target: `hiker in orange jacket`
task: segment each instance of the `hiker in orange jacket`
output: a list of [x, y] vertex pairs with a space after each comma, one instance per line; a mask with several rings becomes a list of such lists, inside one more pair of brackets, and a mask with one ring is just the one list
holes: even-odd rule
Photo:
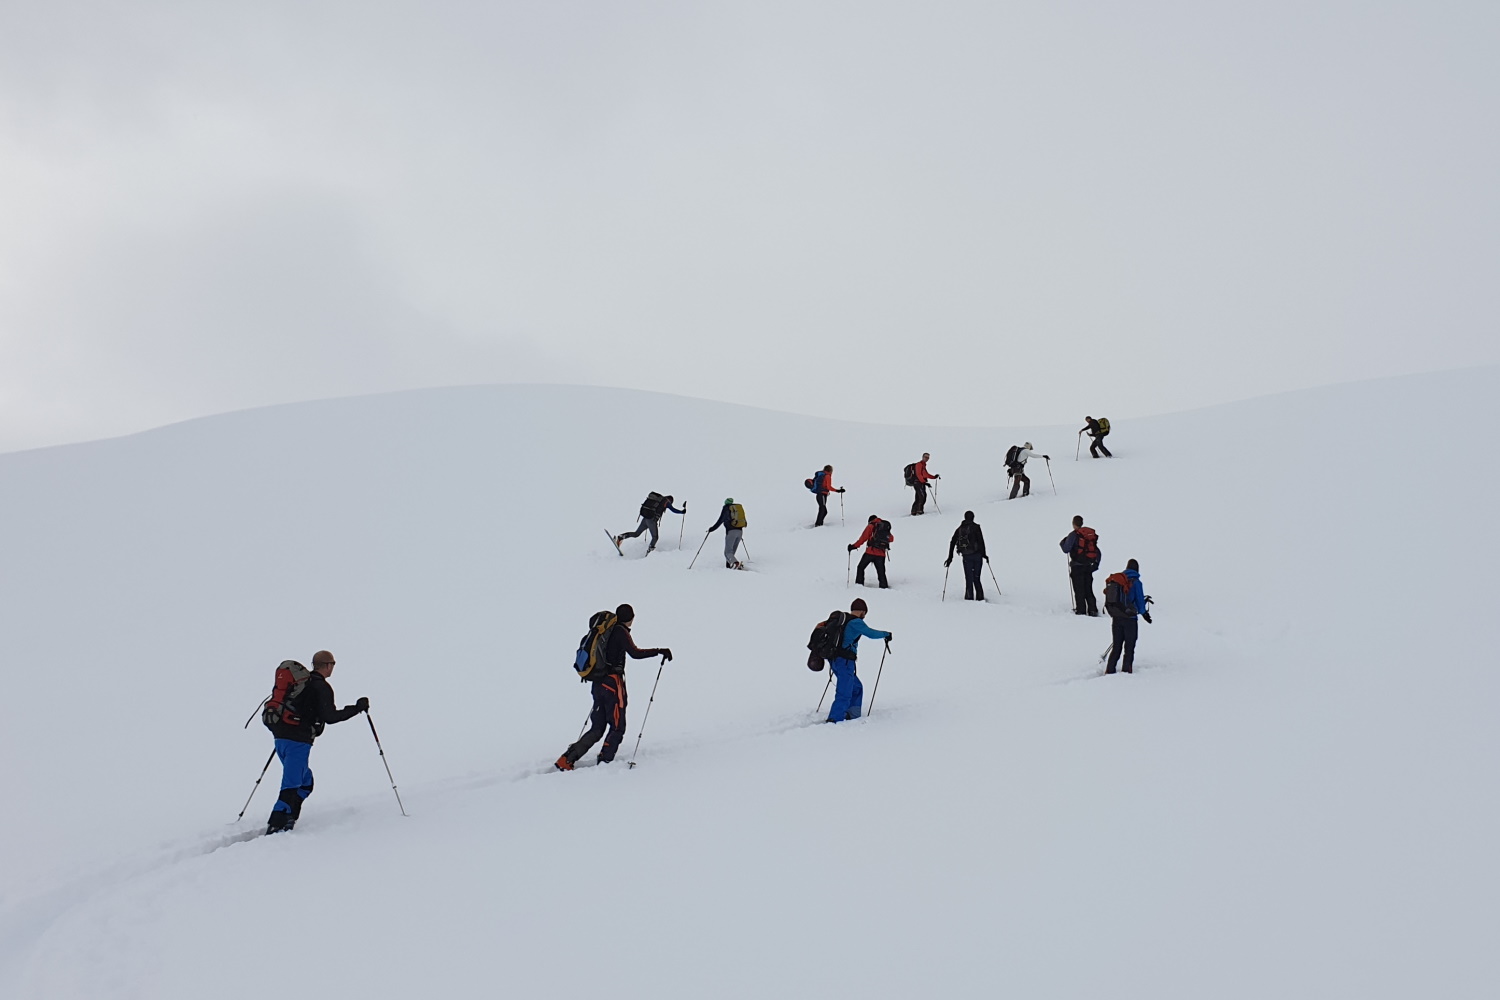
[[930, 453], [923, 453], [921, 460], [913, 464], [912, 471], [912, 485], [914, 489], [914, 498], [912, 507], [910, 512], [912, 516], [921, 516], [924, 512], [928, 482], [940, 478], [940, 475], [929, 473], [927, 469], [927, 463], [930, 458]]
[[889, 547], [893, 541], [893, 535], [890, 523], [873, 514], [868, 519], [866, 528], [856, 542], [846, 546], [851, 553], [858, 546], [868, 543], [864, 554], [857, 568], [854, 582], [863, 586], [866, 567], [871, 565], [875, 567], [881, 589], [888, 589], [889, 585], [887, 579], [885, 565]]

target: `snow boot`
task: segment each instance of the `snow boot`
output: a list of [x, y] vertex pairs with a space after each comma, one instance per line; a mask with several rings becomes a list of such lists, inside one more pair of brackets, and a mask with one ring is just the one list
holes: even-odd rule
[[558, 758], [553, 766], [559, 771], [570, 771], [574, 770], [574, 764], [567, 758], [566, 753]]

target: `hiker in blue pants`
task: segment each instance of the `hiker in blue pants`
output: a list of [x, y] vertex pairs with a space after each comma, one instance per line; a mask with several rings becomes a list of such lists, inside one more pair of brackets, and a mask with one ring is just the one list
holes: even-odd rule
[[865, 636], [890, 642], [893, 633], [873, 630], [862, 621], [869, 608], [863, 598], [855, 598], [850, 607], [851, 616], [845, 626], [841, 643], [836, 655], [829, 663], [837, 682], [835, 694], [827, 721], [832, 723], [859, 718], [862, 710], [863, 687], [856, 673], [859, 637]]

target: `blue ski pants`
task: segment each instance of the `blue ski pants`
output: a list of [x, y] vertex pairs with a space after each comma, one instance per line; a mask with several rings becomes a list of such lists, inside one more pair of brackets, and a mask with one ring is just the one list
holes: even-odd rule
[[859, 718], [862, 711], [863, 686], [856, 673], [856, 661], [843, 658], [836, 658], [830, 661], [830, 667], [836, 679], [835, 694], [827, 721], [838, 722]]
[[290, 829], [299, 817], [302, 803], [313, 792], [314, 780], [309, 764], [311, 744], [285, 739], [275, 739], [275, 752], [283, 768], [280, 794], [273, 808], [269, 824], [273, 829]]

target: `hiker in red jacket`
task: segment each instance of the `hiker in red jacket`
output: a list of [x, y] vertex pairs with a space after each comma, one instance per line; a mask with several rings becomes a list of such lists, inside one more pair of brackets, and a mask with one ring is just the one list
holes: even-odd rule
[[913, 464], [911, 478], [909, 483], [914, 489], [914, 501], [910, 512], [912, 516], [919, 516], [923, 514], [927, 495], [927, 483], [932, 480], [939, 479], [940, 475], [928, 473], [927, 463], [930, 458], [930, 453], [923, 453], [921, 460]]
[[867, 566], [874, 565], [881, 589], [889, 589], [885, 567], [887, 554], [893, 539], [890, 522], [881, 519], [878, 515], [869, 515], [866, 528], [856, 542], [847, 546], [849, 552], [863, 544], [869, 543], [856, 570], [855, 582], [860, 585], [864, 585], [864, 575]]

